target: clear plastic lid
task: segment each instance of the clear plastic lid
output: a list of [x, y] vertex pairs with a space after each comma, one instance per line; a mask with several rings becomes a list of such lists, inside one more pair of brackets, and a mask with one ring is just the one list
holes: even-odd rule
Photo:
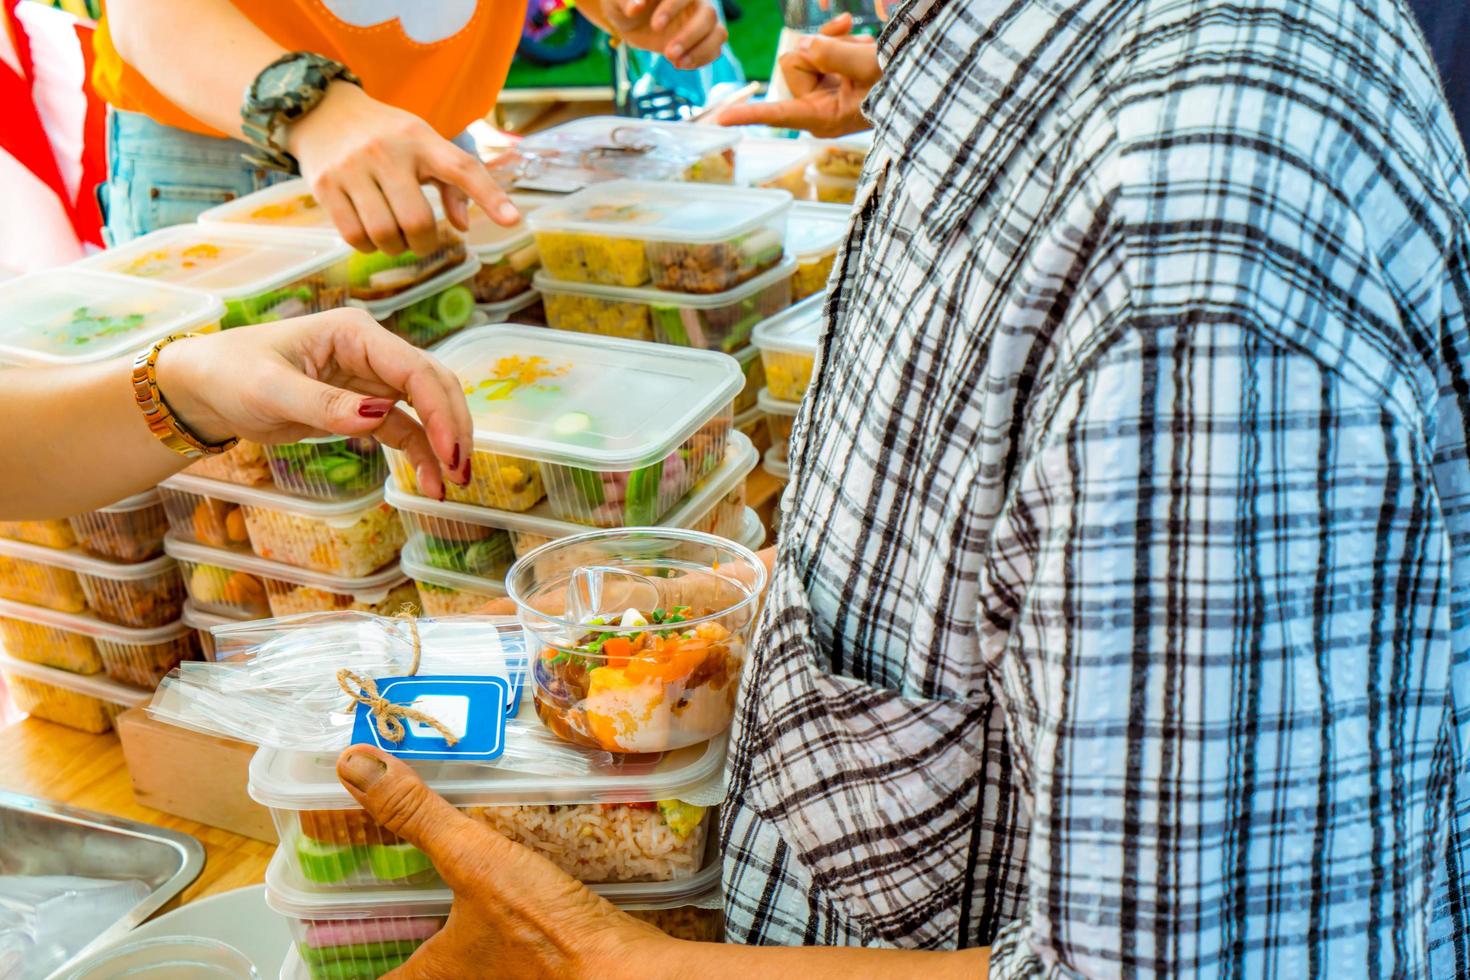
[[723, 353], [512, 325], [492, 325], [464, 331], [435, 352], [464, 384], [479, 450], [601, 471], [635, 469], [659, 461], [728, 405], [745, 381], [738, 363]]
[[156, 489], [151, 489], [118, 501], [111, 505], [97, 509], [94, 513], [111, 514], [130, 513], [161, 504], [161, 498]]
[[107, 702], [132, 707], [147, 703], [152, 696], [151, 692], [125, 685], [110, 679], [104, 674], [84, 675], [19, 660], [0, 650], [0, 669], [9, 674], [13, 674]]
[[620, 116], [588, 116], [526, 136], [516, 147], [520, 152], [530, 155], [567, 149], [595, 148], [613, 154], [635, 154], [656, 152], [687, 157], [691, 160], [734, 147], [740, 140], [739, 132], [715, 126], [700, 126]]
[[261, 228], [185, 224], [163, 228], [86, 259], [77, 266], [170, 283], [211, 292], [227, 300], [268, 291], [309, 276], [345, 259], [352, 250], [344, 243], [322, 238], [283, 235]]
[[0, 599], [0, 618], [13, 619], [42, 626], [52, 627], [92, 637], [125, 644], [149, 645], [169, 642], [185, 634], [189, 628], [182, 620], [151, 629], [138, 629], [115, 625], [88, 614], [66, 613], [28, 604]]
[[[505, 255], [532, 244], [533, 234], [524, 219], [511, 226], [503, 226], [494, 221], [478, 206], [472, 203], [469, 207], [469, 226], [465, 236], [467, 247], [487, 265], [493, 264]], [[524, 215], [558, 199], [559, 195], [518, 193], [511, 195], [512, 202]]]
[[359, 497], [342, 500], [313, 499], [287, 494], [269, 487], [252, 487], [181, 473], [166, 480], [160, 485], [167, 489], [290, 514], [314, 520], [335, 528], [346, 528], [357, 524], [364, 512], [380, 505], [383, 501], [383, 489], [379, 487]]
[[466, 282], [480, 271], [482, 263], [476, 255], [471, 254], [462, 262], [402, 292], [381, 300], [371, 301], [348, 299], [349, 304], [366, 310], [375, 318], [381, 320], [398, 311], [421, 301], [455, 285]]
[[759, 409], [769, 415], [776, 415], [794, 417], [799, 411], [800, 403], [780, 400], [773, 397], [768, 388], [762, 388], [758, 394], [757, 403]]
[[191, 600], [186, 600], [182, 608], [180, 622], [191, 629], [208, 630], [218, 626], [232, 625], [245, 620], [221, 614], [217, 612], [201, 610], [195, 606]]
[[[496, 303], [477, 303], [477, 319], [469, 323], [470, 327], [484, 326], [491, 323], [506, 322], [510, 316], [533, 305], [541, 300], [540, 293], [533, 288], [509, 299]], [[437, 354], [437, 348], [448, 341], [451, 337], [432, 348]]]
[[[526, 533], [550, 539], [586, 533], [588, 526], [554, 518], [545, 501], [526, 512], [499, 511], [475, 505], [437, 501], [407, 493], [397, 484], [396, 477], [390, 476], [386, 491], [386, 501], [397, 509], [449, 521]], [[662, 526], [691, 528], [753, 471], [759, 462], [759, 454], [747, 437], [739, 432], [730, 432], [725, 457], [720, 466], [694, 488], [661, 522]], [[467, 576], [480, 585], [460, 585], [446, 580], [443, 584], [481, 592], [488, 583], [503, 590], [503, 583], [498, 580]], [[417, 579], [422, 577], [409, 570], [410, 548], [405, 546], [403, 558], [405, 572]], [[428, 564], [421, 556], [417, 564]], [[444, 570], [433, 568], [436, 575]]]
[[823, 327], [823, 308], [826, 294], [819, 293], [756, 325], [752, 334], [752, 345], [761, 350], [786, 353], [814, 355]]
[[[636, 756], [625, 762], [610, 753], [588, 752], [587, 772], [550, 775], [476, 763], [413, 761], [414, 770], [438, 793], [457, 806], [489, 806], [650, 802], [675, 798], [695, 805], [712, 806], [724, 800], [723, 769], [727, 745], [725, 735], [706, 742], [654, 756]], [[335, 772], [337, 754], [261, 747], [251, 761], [248, 788], [251, 798], [264, 806], [284, 810], [358, 809], [358, 804], [340, 783]], [[516, 721], [537, 732], [541, 729], [530, 697], [524, 697]], [[516, 737], [508, 728], [508, 738]]]
[[203, 224], [224, 223], [237, 223], [263, 226], [337, 237], [337, 231], [328, 213], [314, 198], [306, 181], [299, 178], [278, 183], [211, 208], [200, 214], [198, 221]]
[[803, 264], [835, 252], [845, 237], [850, 221], [851, 210], [843, 205], [808, 202], [795, 202], [788, 218], [787, 243], [788, 252], [796, 257], [798, 262]]
[[28, 365], [90, 363], [134, 352], [167, 336], [191, 331], [217, 322], [225, 312], [222, 300], [208, 293], [164, 283], [72, 267], [60, 267], [0, 282], [0, 362]]
[[808, 140], [751, 137], [741, 140], [736, 149], [735, 183], [739, 185], [757, 187], [777, 178], [798, 167], [804, 167], [810, 161], [813, 151], [812, 144]]
[[790, 208], [792, 198], [785, 191], [728, 187], [712, 193], [708, 185], [630, 181], [615, 181], [592, 186], [530, 213], [526, 220], [534, 232], [554, 232], [692, 243], [722, 242], [761, 227]]
[[113, 562], [94, 557], [79, 549], [58, 549], [0, 538], [0, 556], [31, 561], [51, 566], [65, 568], [81, 574], [119, 581], [136, 581], [151, 578], [172, 569], [175, 563], [164, 554], [146, 562], [133, 564]]
[[593, 297], [611, 302], [629, 302], [661, 307], [675, 307], [689, 309], [718, 309], [738, 303], [791, 276], [795, 272], [797, 261], [788, 254], [781, 263], [733, 288], [722, 292], [701, 294], [676, 292], [646, 287], [624, 287], [558, 280], [539, 270], [533, 278], [533, 288], [539, 292], [564, 293]]
[[870, 129], [840, 137], [821, 141], [820, 145], [829, 146], [851, 151], [866, 153], [871, 151], [875, 136], [874, 130]]
[[[454, 897], [446, 886], [416, 887], [399, 886], [371, 889], [312, 891], [295, 885], [285, 854], [279, 848], [269, 863], [265, 876], [267, 905], [281, 915], [302, 920], [443, 916], [448, 914]], [[590, 889], [626, 911], [658, 910], [692, 906], [719, 908], [721, 891], [721, 862], [711, 859], [695, 876], [660, 882], [622, 882], [587, 885]]]
[[349, 595], [359, 602], [374, 603], [383, 601], [394, 588], [406, 582], [407, 578], [395, 562], [371, 575], [359, 578], [350, 578], [312, 571], [259, 557], [253, 554], [214, 548], [181, 539], [170, 532], [164, 539], [165, 553], [172, 558], [198, 564], [204, 564], [344, 595]]

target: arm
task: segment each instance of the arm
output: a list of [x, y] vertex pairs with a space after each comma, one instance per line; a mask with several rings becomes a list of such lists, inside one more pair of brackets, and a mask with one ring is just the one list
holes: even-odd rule
[[[407, 248], [426, 253], [437, 247], [438, 233], [433, 212], [420, 188], [423, 183], [435, 183], [443, 195], [447, 217], [461, 229], [467, 228], [467, 195], [495, 221], [508, 225], [520, 220], [518, 212], [475, 158], [458, 148], [413, 114], [374, 99], [356, 85], [334, 81], [322, 102], [288, 129], [289, 148], [323, 207], [327, 210], [345, 240], [362, 251], [378, 248], [396, 255]], [[169, 0], [109, 0], [108, 21], [118, 53], [168, 99], [211, 127], [239, 138], [241, 134], [239, 109], [244, 92], [261, 70], [286, 51], [226, 0], [193, 0], [183, 5]]]
[[[1014, 744], [1037, 747], [1026, 763], [1034, 804], [1026, 908], [991, 947], [993, 977], [1037, 976], [1053, 963], [1085, 975], [1290, 974], [1316, 957], [1324, 976], [1373, 975], [1367, 945], [1394, 946], [1394, 916], [1414, 916], [1433, 845], [1437, 792], [1407, 789], [1433, 779], [1445, 704], [1446, 554], [1421, 432], [1384, 392], [1366, 392], [1265, 329], [1204, 305], [1147, 316], [1070, 381], [1053, 415], [1024, 438], [1033, 449], [994, 531], [994, 545], [980, 584], [984, 620], [1011, 624], [996, 665], [1010, 702], [1030, 707], [1010, 712]], [[1252, 937], [1277, 937], [1263, 950]]]
[[[467, 482], [471, 425], [458, 380], [437, 362], [384, 330], [364, 312], [346, 309], [175, 342], [162, 349], [157, 365], [158, 386], [171, 410], [199, 437], [217, 443], [235, 435], [266, 443], [288, 442], [323, 433], [372, 436], [409, 454], [427, 493], [442, 492], [442, 473], [462, 484]], [[0, 431], [0, 458], [7, 461], [8, 478], [0, 483], [0, 519], [31, 519], [72, 516], [148, 489], [190, 463], [161, 444], [147, 427], [131, 390], [132, 359], [120, 359], [93, 365], [0, 371], [0, 407], [8, 422]], [[424, 422], [422, 427], [394, 404], [410, 398]]]
[[982, 949], [948, 953], [872, 949], [758, 948], [697, 943], [674, 939], [620, 911], [538, 855], [463, 814], [432, 792], [406, 764], [369, 747], [357, 746], [341, 755], [337, 772], [347, 788], [380, 825], [426, 852], [457, 897], [444, 929], [425, 943], [404, 966], [384, 980], [411, 980], [474, 975], [481, 964], [494, 963], [506, 975], [639, 980], [650, 977], [744, 980], [753, 976], [795, 980], [849, 980], [853, 977], [883, 976], [892, 980], [984, 979], [989, 955]]
[[729, 35], [708, 0], [578, 0], [577, 9], [605, 32], [622, 38], [640, 49], [660, 52], [679, 69], [693, 69], [711, 63], [718, 55]]

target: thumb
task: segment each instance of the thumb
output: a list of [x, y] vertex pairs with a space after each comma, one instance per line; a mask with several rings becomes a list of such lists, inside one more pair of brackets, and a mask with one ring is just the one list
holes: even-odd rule
[[367, 396], [318, 381], [296, 370], [281, 370], [260, 386], [262, 408], [274, 415], [279, 422], [303, 425], [316, 430], [337, 435], [363, 435], [371, 432], [380, 426], [394, 405], [394, 399]]
[[508, 840], [462, 813], [429, 788], [407, 764], [371, 746], [357, 745], [347, 748], [337, 760], [337, 777], [377, 824], [419, 848], [428, 856], [443, 879], [454, 891], [468, 890], [470, 883], [482, 887], [489, 879], [484, 870], [505, 864], [506, 855], [499, 850], [510, 846]]

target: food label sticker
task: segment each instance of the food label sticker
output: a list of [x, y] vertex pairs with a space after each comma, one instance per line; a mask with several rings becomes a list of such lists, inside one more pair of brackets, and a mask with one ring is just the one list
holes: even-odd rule
[[367, 704], [357, 703], [351, 744], [369, 744], [404, 759], [459, 761], [485, 761], [497, 759], [504, 750], [507, 707], [511, 700], [511, 686], [505, 677], [460, 675], [420, 675], [374, 679], [380, 696], [393, 704], [403, 705], [439, 722], [458, 739], [452, 747], [437, 727], [415, 718], [400, 717], [406, 734], [397, 744], [382, 736], [372, 709]]

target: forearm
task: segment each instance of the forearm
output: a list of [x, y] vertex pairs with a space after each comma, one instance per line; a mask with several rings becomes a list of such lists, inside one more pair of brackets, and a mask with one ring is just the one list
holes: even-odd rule
[[0, 430], [0, 459], [7, 460], [7, 478], [0, 482], [0, 519], [36, 519], [65, 517], [107, 505], [151, 487], [184, 467], [189, 462], [163, 445], [147, 427], [132, 394], [130, 360], [120, 359], [99, 364], [45, 369], [16, 369], [0, 372], [6, 423]]
[[984, 980], [988, 975], [989, 949], [981, 948], [950, 952], [931, 952], [885, 949], [814, 947], [755, 947], [727, 944], [680, 942], [671, 944], [659, 968], [650, 972], [654, 975], [682, 980], [748, 980], [751, 976], [769, 980], [851, 980], [855, 977], [880, 977], [890, 980]]
[[107, 7], [109, 29], [120, 56], [144, 76], [153, 87], [193, 117], [231, 136], [241, 136], [239, 108], [246, 88], [266, 65], [287, 52], [239, 11], [229, 0], [190, 0], [186, 5], [169, 0], [109, 0]]

